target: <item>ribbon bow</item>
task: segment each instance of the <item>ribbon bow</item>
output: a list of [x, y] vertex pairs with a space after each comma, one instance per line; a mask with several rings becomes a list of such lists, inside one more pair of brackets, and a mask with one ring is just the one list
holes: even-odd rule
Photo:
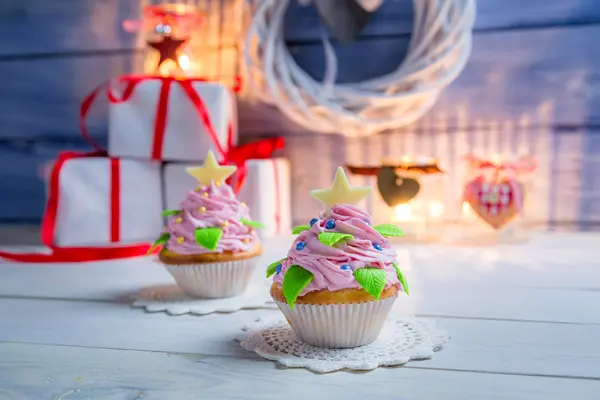
[[230, 123], [226, 147], [222, 145], [212, 123], [204, 102], [193, 87], [192, 82], [204, 82], [204, 79], [196, 78], [185, 78], [139, 75], [130, 75], [119, 77], [118, 81], [124, 84], [124, 88], [118, 96], [113, 90], [109, 82], [105, 82], [97, 87], [92, 93], [85, 98], [81, 105], [80, 114], [80, 127], [82, 135], [91, 146], [97, 151], [106, 152], [102, 147], [89, 136], [85, 124], [85, 120], [90, 109], [101, 91], [106, 90], [109, 102], [116, 104], [126, 102], [130, 99], [139, 83], [150, 80], [161, 80], [161, 85], [154, 124], [153, 141], [151, 158], [157, 160], [161, 159], [168, 113], [169, 96], [171, 85], [178, 84], [184, 91], [193, 106], [216, 150], [222, 163], [236, 165], [238, 170], [235, 176], [234, 190], [238, 193], [245, 181], [247, 172], [246, 161], [252, 159], [263, 159], [270, 158], [275, 150], [282, 149], [285, 144], [283, 138], [278, 137], [256, 141], [246, 145], [238, 146], [233, 145], [233, 127]]

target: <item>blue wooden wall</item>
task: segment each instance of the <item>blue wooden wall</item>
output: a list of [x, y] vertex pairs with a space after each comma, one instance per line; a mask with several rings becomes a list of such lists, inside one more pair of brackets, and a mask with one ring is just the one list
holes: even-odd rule
[[[322, 171], [312, 171], [305, 161], [306, 152], [317, 149], [331, 171], [345, 161], [375, 162], [382, 157], [414, 151], [427, 151], [435, 156], [440, 152], [517, 150], [526, 144], [527, 153], [540, 157], [545, 166], [542, 175], [546, 199], [537, 217], [553, 226], [568, 222], [584, 228], [600, 221], [600, 51], [600, 8], [597, 0], [479, 0], [473, 52], [465, 71], [443, 95], [433, 111], [423, 120], [411, 127], [368, 139], [347, 139], [334, 135], [315, 135], [293, 125], [273, 109], [240, 104], [242, 134], [249, 136], [283, 134], [288, 137], [288, 153], [294, 169], [295, 199], [302, 199], [310, 186], [325, 184]], [[134, 43], [134, 37], [121, 31], [121, 21], [138, 16], [141, 0], [1, 0], [0, 5], [0, 125], [0, 223], [38, 223], [42, 214], [44, 203], [43, 168], [60, 150], [67, 148], [84, 149], [78, 130], [78, 107], [81, 100], [95, 85], [112, 76], [130, 71], [141, 51]], [[356, 43], [335, 48], [340, 59], [339, 81], [354, 81], [391, 71], [401, 61], [408, 43], [412, 22], [412, 9], [410, 0], [386, 0]], [[288, 12], [285, 37], [296, 60], [315, 77], [321, 76], [325, 67], [320, 37], [322, 28], [313, 9], [292, 6]], [[106, 138], [105, 110], [100, 106], [89, 120], [90, 131], [102, 141]], [[294, 200], [295, 220], [306, 220], [314, 211], [301, 200]], [[362, 62], [367, 51], [371, 62]]]

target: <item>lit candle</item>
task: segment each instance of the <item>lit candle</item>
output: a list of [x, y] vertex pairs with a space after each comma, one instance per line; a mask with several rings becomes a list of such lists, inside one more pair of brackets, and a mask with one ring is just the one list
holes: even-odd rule
[[428, 204], [428, 206], [429, 216], [433, 219], [437, 219], [441, 218], [444, 212], [444, 206], [441, 202], [433, 201]]
[[[422, 215], [418, 214], [419, 206], [413, 202], [411, 203], [398, 204], [394, 209], [394, 215], [392, 218], [405, 233], [407, 237], [411, 237], [420, 239], [424, 237], [426, 233], [426, 222]], [[413, 214], [417, 213], [417, 215]]]
[[471, 217], [473, 214], [472, 208], [471, 208], [470, 204], [466, 201], [465, 200], [462, 204], [462, 213], [463, 217]]
[[395, 221], [411, 221], [412, 217], [412, 213], [410, 204], [406, 203], [405, 204], [401, 204], [396, 206], [395, 209]]
[[492, 155], [491, 160], [493, 164], [498, 165], [501, 163], [501, 159], [500, 155], [496, 153]]
[[183, 54], [179, 56], [178, 59], [179, 64], [184, 71], [188, 69], [190, 66], [190, 59], [187, 55]]

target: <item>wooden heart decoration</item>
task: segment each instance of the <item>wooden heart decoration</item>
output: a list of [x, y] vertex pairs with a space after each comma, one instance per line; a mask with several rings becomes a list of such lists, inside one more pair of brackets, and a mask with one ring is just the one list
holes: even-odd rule
[[417, 195], [420, 189], [420, 185], [417, 180], [410, 178], [402, 178], [397, 175], [393, 167], [384, 166], [378, 169], [377, 180], [378, 188], [384, 201], [391, 207], [408, 202]]
[[473, 181], [469, 183], [471, 190], [467, 200], [474, 212], [482, 219], [489, 224], [495, 229], [499, 229], [511, 222], [519, 213], [516, 195], [520, 196], [519, 203], [523, 203], [523, 192], [520, 184], [517, 183], [518, 190], [515, 190], [515, 185], [508, 180], [502, 180], [504, 181], [494, 182]]
[[345, 44], [352, 42], [358, 35], [370, 20], [372, 12], [366, 10], [355, 0], [313, 0], [315, 6], [324, 24], [328, 27], [332, 34], [340, 43]]

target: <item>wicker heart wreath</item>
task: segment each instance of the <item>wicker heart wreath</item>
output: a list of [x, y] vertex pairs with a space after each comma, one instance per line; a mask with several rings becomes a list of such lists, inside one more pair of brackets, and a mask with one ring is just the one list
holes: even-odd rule
[[329, 40], [324, 36], [325, 69], [322, 82], [313, 78], [297, 64], [286, 45], [284, 36], [285, 14], [292, 0], [259, 0], [246, 37], [244, 52], [249, 80], [255, 90], [251, 92], [261, 100], [277, 107], [289, 119], [311, 131], [349, 136], [367, 136], [408, 125], [420, 119], [432, 108], [443, 89], [455, 80], [462, 71], [467, 61], [471, 50], [472, 32], [475, 16], [475, 0], [413, 0], [414, 24], [407, 53], [401, 64], [393, 71], [366, 81], [351, 83], [336, 83], [338, 59]]

